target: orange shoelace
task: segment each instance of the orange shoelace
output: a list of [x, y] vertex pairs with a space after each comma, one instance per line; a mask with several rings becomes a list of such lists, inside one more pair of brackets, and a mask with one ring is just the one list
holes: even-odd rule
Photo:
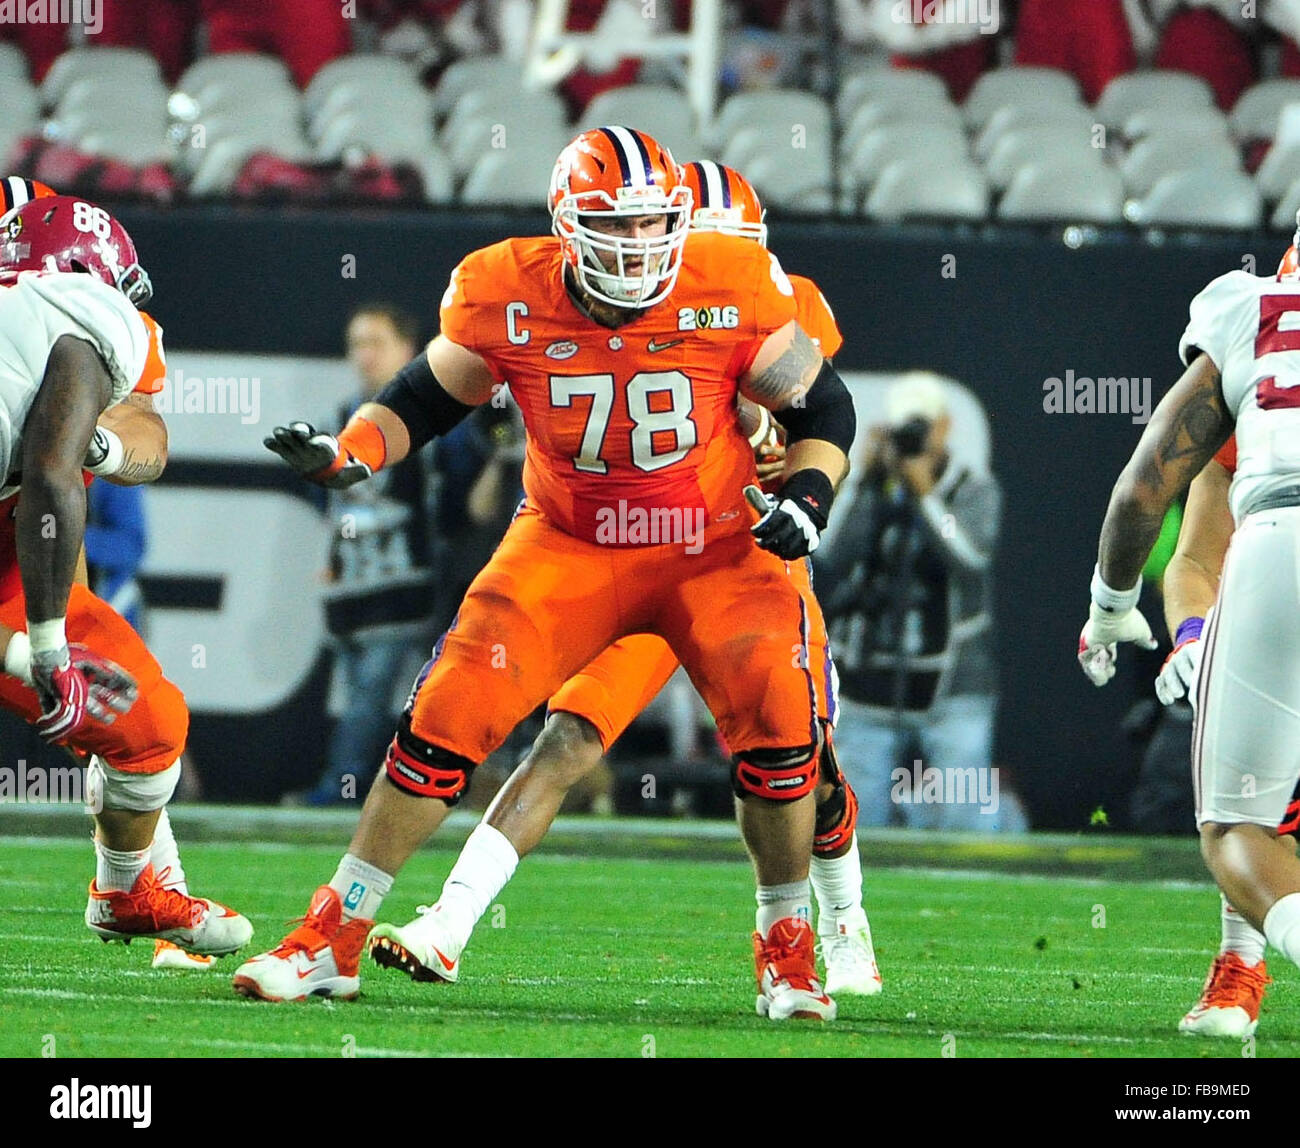
[[1272, 979], [1258, 966], [1246, 966], [1240, 959], [1232, 960], [1229, 955], [1221, 955], [1215, 959], [1203, 993], [1202, 1001], [1203, 1007], [1238, 1007], [1243, 998], [1257, 1002], [1262, 996], [1267, 985], [1272, 983]]

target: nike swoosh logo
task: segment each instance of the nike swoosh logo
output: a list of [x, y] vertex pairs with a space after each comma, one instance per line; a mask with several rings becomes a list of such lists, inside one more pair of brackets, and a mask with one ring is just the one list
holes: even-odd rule
[[668, 341], [661, 343], [652, 338], [647, 345], [647, 350], [652, 353], [662, 351], [683, 343], [684, 339], [677, 339]]
[[450, 960], [439, 950], [434, 947], [433, 951], [443, 965], [446, 970], [450, 971], [454, 969], [455, 965], [455, 961]]

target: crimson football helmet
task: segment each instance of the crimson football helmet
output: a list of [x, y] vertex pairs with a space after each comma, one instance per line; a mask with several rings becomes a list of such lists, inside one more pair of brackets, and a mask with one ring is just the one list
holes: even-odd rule
[[697, 230], [712, 230], [756, 240], [766, 248], [768, 229], [764, 221], [765, 211], [753, 186], [741, 173], [732, 168], [706, 160], [683, 164], [683, 179], [692, 192], [694, 208], [691, 226]]
[[[612, 125], [583, 132], [560, 153], [552, 173], [548, 200], [554, 233], [559, 237], [565, 263], [574, 270], [579, 286], [594, 299], [622, 308], [648, 308], [664, 299], [674, 288], [690, 223], [691, 195], [670, 152], [645, 132]], [[599, 223], [662, 214], [666, 218], [666, 234], [650, 237], [635, 237], [609, 233]]]
[[72, 196], [54, 196], [36, 199], [10, 212], [0, 220], [0, 286], [12, 285], [23, 271], [85, 272], [120, 291], [136, 308], [143, 308], [152, 296], [151, 281], [139, 262], [134, 244], [124, 227], [102, 207]]

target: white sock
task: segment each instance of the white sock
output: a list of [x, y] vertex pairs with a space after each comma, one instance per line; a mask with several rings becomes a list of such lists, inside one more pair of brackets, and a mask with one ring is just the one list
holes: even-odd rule
[[778, 921], [792, 917], [798, 917], [811, 922], [810, 889], [808, 880], [773, 886], [758, 886], [756, 896], [758, 907], [756, 918], [756, 929], [760, 936], [766, 937], [771, 926]]
[[1300, 965], [1300, 892], [1293, 892], [1282, 897], [1271, 907], [1264, 919], [1264, 932], [1268, 942], [1280, 951], [1292, 962]]
[[439, 927], [447, 933], [451, 947], [456, 950], [451, 956], [456, 958], [467, 943], [475, 925], [512, 877], [520, 858], [511, 843], [500, 831], [485, 823], [480, 823], [469, 836], [445, 883], [436, 908]]
[[150, 862], [163, 885], [167, 888], [184, 894], [188, 893], [186, 877], [179, 854], [179, 850], [172, 829], [166, 808], [160, 812], [150, 853]]
[[810, 866], [810, 882], [818, 904], [818, 933], [832, 934], [836, 932], [838, 919], [853, 916], [861, 911], [863, 891], [861, 865], [857, 839], [854, 833], [849, 851], [841, 857], [830, 860], [813, 855]]
[[342, 920], [346, 922], [355, 918], [374, 920], [384, 897], [390, 892], [394, 878], [380, 869], [361, 860], [348, 852], [341, 860], [334, 876], [328, 884], [340, 895], [343, 909]]
[[1247, 965], [1253, 967], [1263, 959], [1267, 943], [1266, 937], [1256, 929], [1230, 905], [1226, 897], [1221, 894], [1221, 906], [1222, 938], [1219, 954], [1235, 953]]
[[120, 851], [110, 849], [97, 839], [93, 842], [96, 854], [96, 886], [101, 891], [113, 891], [130, 892], [140, 875], [150, 863], [150, 848], [137, 851]]

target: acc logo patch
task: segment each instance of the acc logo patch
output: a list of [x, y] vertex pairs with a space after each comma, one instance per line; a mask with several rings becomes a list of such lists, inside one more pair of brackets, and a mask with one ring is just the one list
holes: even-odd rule
[[545, 350], [545, 356], [558, 360], [565, 360], [570, 358], [578, 352], [579, 348], [575, 341], [568, 340], [560, 340], [550, 344]]

